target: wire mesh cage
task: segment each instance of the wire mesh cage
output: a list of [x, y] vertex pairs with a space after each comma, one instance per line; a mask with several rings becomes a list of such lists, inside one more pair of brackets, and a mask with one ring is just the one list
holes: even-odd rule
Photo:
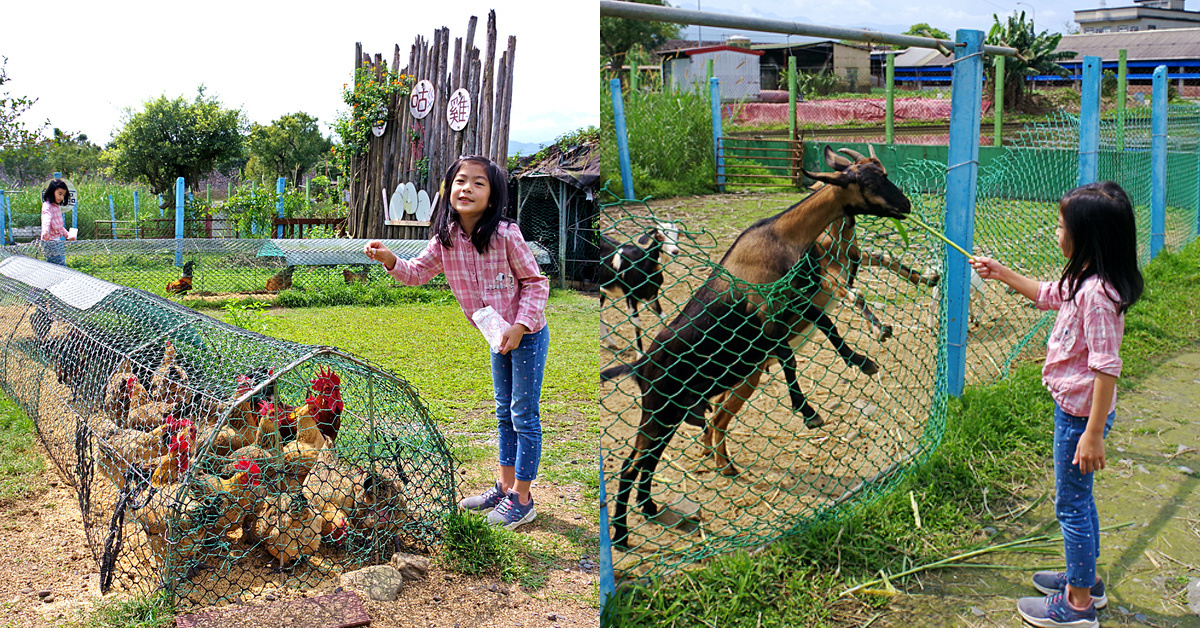
[[[59, 247], [68, 267], [123, 286], [142, 289], [155, 294], [202, 298], [228, 295], [277, 293], [289, 290], [327, 290], [333, 287], [378, 282], [393, 283], [379, 264], [368, 259], [362, 250], [369, 239], [176, 239], [172, 240], [91, 240], [71, 242], [47, 242], [37, 241], [6, 248], [9, 252], [44, 260], [50, 247]], [[399, 257], [407, 259], [418, 256], [429, 243], [425, 240], [385, 240], [385, 244]], [[551, 255], [541, 244], [532, 241], [529, 245], [539, 265], [551, 265]]]
[[[713, 555], [760, 545], [802, 530], [815, 521], [849, 513], [880, 497], [941, 442], [946, 408], [938, 374], [946, 368], [941, 313], [933, 291], [942, 270], [942, 250], [928, 234], [901, 231], [892, 220], [866, 216], [829, 225], [815, 247], [777, 281], [762, 283], [729, 275], [727, 254], [745, 228], [800, 206], [766, 208], [761, 198], [720, 204], [721, 217], [675, 207], [678, 254], [664, 252], [666, 221], [643, 203], [624, 201], [602, 206], [602, 256], [614, 260], [609, 267], [651, 269], [643, 278], [623, 273], [601, 284], [610, 302], [601, 311], [614, 354], [601, 390], [603, 463], [610, 504], [628, 500], [627, 530], [614, 525], [614, 569], [625, 577], [662, 574]], [[802, 314], [795, 349], [763, 355], [749, 350], [761, 333], [736, 317], [699, 314], [690, 301], [703, 298], [718, 277], [731, 287], [715, 299], [737, 294]], [[657, 464], [647, 491], [622, 486], [622, 471], [637, 466], [647, 450]], [[662, 353], [677, 354], [655, 383], [646, 383], [647, 369], [621, 376], [623, 366]], [[659, 429], [656, 408], [687, 405], [698, 395], [700, 405], [677, 409], [686, 415], [678, 425], [665, 425], [657, 448], [639, 449]], [[692, 374], [695, 370], [732, 384], [722, 393]], [[660, 286], [653, 297], [643, 293], [631, 305], [618, 295], [633, 294], [652, 282]], [[659, 400], [646, 391], [672, 388], [672, 381], [679, 383], [677, 394]], [[689, 328], [706, 328], [703, 339], [691, 338]], [[795, 383], [785, 372], [794, 363]], [[768, 368], [772, 357], [784, 366]], [[655, 299], [663, 313], [653, 313]]]
[[100, 567], [102, 590], [169, 591], [184, 606], [231, 601], [267, 585], [307, 588], [345, 570], [385, 562], [400, 548], [424, 551], [440, 540], [445, 516], [455, 507], [454, 459], [417, 393], [405, 380], [333, 348], [279, 341], [228, 325], [144, 291], [122, 287], [55, 265], [13, 254], [0, 261], [0, 324], [5, 340], [0, 385], [29, 414], [52, 461], [76, 489], [89, 546]]

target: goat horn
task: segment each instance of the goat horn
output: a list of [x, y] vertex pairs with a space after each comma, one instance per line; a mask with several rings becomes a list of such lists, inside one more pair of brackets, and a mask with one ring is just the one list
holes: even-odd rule
[[874, 159], [878, 159], [874, 148], [872, 144], [868, 144], [869, 153], [871, 158]]
[[861, 160], [866, 158], [862, 154], [852, 149], [848, 148], [839, 148], [838, 151], [850, 157], [855, 160]]

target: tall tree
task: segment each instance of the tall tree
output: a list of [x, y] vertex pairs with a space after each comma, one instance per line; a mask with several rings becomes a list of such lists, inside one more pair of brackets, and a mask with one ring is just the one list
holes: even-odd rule
[[173, 100], [163, 96], [145, 103], [143, 112], [136, 112], [127, 108], [124, 126], [109, 146], [106, 154], [117, 178], [129, 181], [138, 180], [147, 184], [152, 194], [162, 194], [165, 208], [174, 207], [174, 183], [180, 175], [193, 186], [219, 164], [239, 157], [243, 150], [243, 134], [247, 125], [242, 111], [224, 109], [216, 99], [205, 97], [202, 85], [195, 99], [189, 102], [181, 96]]
[[63, 176], [69, 178], [81, 175], [98, 172], [102, 166], [101, 160], [102, 148], [88, 140], [88, 136], [82, 133], [76, 134], [65, 132], [56, 127], [53, 131], [53, 140], [43, 143], [46, 150], [46, 163], [50, 171], [63, 173]]
[[[321, 160], [322, 156], [332, 148], [332, 141], [321, 134], [316, 118], [302, 112], [285, 115], [267, 125], [253, 124], [249, 138], [249, 151], [254, 163], [266, 175], [277, 177], [290, 177], [294, 181], [298, 181]], [[247, 173], [247, 178], [252, 178], [251, 173]]]
[[924, 22], [912, 25], [903, 35], [923, 37], [931, 37], [939, 39], [954, 39], [947, 33], [939, 29], [935, 28]]
[[[601, 17], [600, 28], [601, 56], [609, 61], [614, 72], [619, 72], [625, 61], [625, 56], [636, 44], [648, 51], [652, 51], [670, 39], [677, 38], [681, 29], [680, 25], [670, 23], [607, 17]], [[660, 6], [671, 6], [664, 0], [632, 0], [639, 3]]]
[[[24, 122], [17, 119], [36, 103], [37, 99], [23, 96], [10, 96], [6, 88], [0, 92], [0, 150], [18, 149], [27, 147], [36, 143], [41, 139], [41, 130], [48, 126], [48, 122], [42, 124], [41, 128], [32, 130], [25, 127]], [[10, 81], [6, 72], [7, 57], [3, 57], [0, 63], [0, 87]]]
[[[1029, 107], [1031, 94], [1027, 85], [1027, 78], [1042, 75], [1066, 76], [1068, 72], [1057, 62], [1074, 58], [1077, 53], [1073, 51], [1056, 51], [1063, 35], [1046, 31], [1035, 33], [1033, 21], [1026, 21], [1025, 12], [1015, 12], [1002, 23], [994, 14], [994, 24], [986, 38], [986, 44], [1015, 48], [1022, 56], [1007, 58], [1003, 108], [1023, 110]], [[994, 60], [989, 72], [994, 78]]]

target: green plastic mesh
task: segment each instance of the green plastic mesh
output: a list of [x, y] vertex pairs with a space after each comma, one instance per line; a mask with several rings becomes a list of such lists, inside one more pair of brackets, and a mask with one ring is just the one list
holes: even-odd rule
[[20, 255], [0, 260], [0, 327], [5, 345], [0, 371], [0, 386], [33, 419], [50, 458], [76, 490], [89, 547], [100, 568], [102, 589], [146, 593], [161, 589], [172, 593], [183, 607], [234, 601], [267, 585], [307, 588], [356, 567], [385, 562], [400, 548], [423, 551], [441, 539], [444, 517], [456, 506], [453, 457], [414, 389], [403, 379], [332, 348], [283, 342], [227, 325], [162, 298]]
[[[940, 443], [944, 429], [944, 393], [937, 384], [944, 362], [944, 342], [930, 280], [940, 275], [939, 247], [925, 234], [908, 230], [909, 244], [892, 221], [859, 216], [855, 231], [864, 259], [883, 258], [909, 266], [915, 283], [888, 269], [863, 262], [853, 285], [890, 336], [860, 313], [851, 294], [840, 296], [847, 277], [832, 272], [823, 282], [814, 270], [834, 259], [833, 252], [847, 243], [833, 230], [829, 256], [801, 261], [783, 281], [806, 287], [814, 303], [839, 294], [824, 309], [850, 349], [876, 362], [879, 370], [873, 376], [842, 359], [824, 333], [811, 329], [796, 354], [800, 390], [825, 424], [806, 428], [805, 414], [794, 410], [781, 370], [774, 366], [729, 424], [725, 439], [732, 467], [719, 465], [705, 444], [703, 429], [683, 423], [670, 441], [655, 472], [651, 498], [663, 509], [653, 520], [644, 516], [631, 495], [629, 550], [614, 548], [614, 565], [619, 578], [661, 574], [716, 554], [757, 546], [804, 529], [815, 521], [852, 512], [882, 495]], [[602, 310], [607, 339], [614, 345], [610, 367], [637, 359], [636, 322], [643, 328], [642, 341], [646, 351], [654, 352], [651, 342], [712, 273], [726, 273], [717, 263], [743, 227], [787, 207], [760, 208], [761, 199], [723, 204], [721, 222], [739, 227], [708, 230], [700, 215], [689, 216], [687, 207], [678, 207], [679, 253], [663, 259], [662, 317], [645, 309], [635, 321], [624, 302], [607, 302]], [[617, 500], [620, 468], [630, 454], [641, 418], [641, 394], [633, 377], [622, 377], [601, 386], [603, 464], [610, 505]], [[643, 202], [619, 201], [601, 207], [601, 232], [622, 244], [659, 229], [664, 219]], [[754, 285], [732, 279], [739, 290], [787, 308], [788, 292], [780, 284]], [[737, 364], [738, 354], [718, 349], [708, 358], [719, 366], [754, 369], [757, 365]]]
[[[104, 280], [164, 296], [213, 297], [277, 293], [289, 290], [324, 290], [339, 286], [383, 282], [387, 285], [396, 285], [379, 264], [368, 259], [362, 250], [369, 240], [341, 239], [171, 239], [167, 240], [85, 240], [73, 242], [32, 242], [4, 248], [6, 254], [18, 254], [39, 259], [46, 259], [47, 247], [61, 247], [68, 267]], [[409, 259], [418, 256], [429, 243], [425, 240], [384, 240], [385, 244], [401, 258]], [[544, 245], [531, 241], [529, 245], [540, 266], [551, 267], [551, 257]], [[191, 280], [181, 282], [183, 264], [193, 262]]]

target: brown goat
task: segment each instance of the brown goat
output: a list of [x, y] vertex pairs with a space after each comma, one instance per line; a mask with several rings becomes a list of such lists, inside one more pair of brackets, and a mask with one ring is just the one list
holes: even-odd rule
[[621, 469], [613, 522], [613, 545], [629, 548], [627, 516], [631, 491], [637, 483], [636, 503], [648, 518], [659, 512], [650, 494], [651, 480], [663, 453], [681, 422], [701, 423], [709, 400], [747, 380], [771, 356], [786, 364], [792, 360], [789, 342], [812, 324], [805, 316], [817, 308], [810, 303], [822, 281], [813, 246], [824, 230], [837, 219], [860, 214], [902, 218], [911, 211], [911, 203], [890, 180], [878, 159], [864, 158], [853, 162], [826, 146], [823, 157], [834, 173], [804, 173], [828, 185], [779, 214], [759, 221], [743, 232], [723, 257], [719, 266], [685, 304], [681, 313], [654, 337], [647, 354], [632, 364], [609, 368], [601, 373], [603, 380], [632, 373], [641, 391], [642, 415], [631, 452]]

